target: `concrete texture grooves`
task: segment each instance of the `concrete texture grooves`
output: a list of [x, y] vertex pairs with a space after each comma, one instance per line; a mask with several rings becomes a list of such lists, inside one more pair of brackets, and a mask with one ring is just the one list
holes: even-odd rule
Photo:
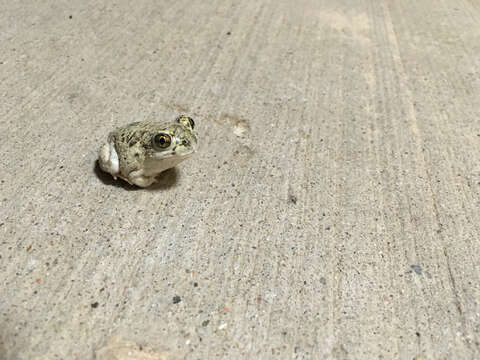
[[[1, 193], [0, 224], [1, 250], [0, 352], [3, 359], [92, 359], [111, 336], [162, 349], [177, 358], [194, 359], [415, 359], [480, 359], [480, 96], [480, 7], [473, 1], [318, 1], [314, 0], [220, 1], [85, 1], [3, 2], [0, 6], [0, 132]], [[94, 168], [98, 148], [111, 128], [140, 119], [174, 119], [180, 112], [196, 117], [201, 143], [197, 156], [163, 175], [159, 186], [142, 191], [114, 181]]]

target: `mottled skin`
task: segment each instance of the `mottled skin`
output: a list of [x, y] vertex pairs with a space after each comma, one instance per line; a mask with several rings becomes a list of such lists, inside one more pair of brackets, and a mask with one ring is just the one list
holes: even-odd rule
[[107, 143], [102, 146], [99, 153], [99, 163], [102, 170], [110, 173], [115, 179], [119, 177], [130, 183], [142, 187], [148, 187], [156, 181], [155, 177], [163, 171], [176, 165], [190, 156], [196, 150], [197, 140], [197, 133], [193, 130], [194, 124], [192, 119], [186, 116], [180, 116], [172, 123], [161, 123], [150, 121], [136, 122], [117, 129], [108, 135]]

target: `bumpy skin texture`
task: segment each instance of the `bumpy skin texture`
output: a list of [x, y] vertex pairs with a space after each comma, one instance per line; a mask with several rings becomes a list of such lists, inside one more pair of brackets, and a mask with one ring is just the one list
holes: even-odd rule
[[119, 177], [130, 183], [142, 187], [146, 187], [156, 182], [155, 177], [163, 171], [176, 165], [190, 156], [195, 152], [197, 144], [197, 135], [194, 129], [194, 120], [186, 116], [180, 116], [173, 123], [162, 123], [150, 121], [136, 122], [117, 129], [108, 135], [107, 143], [100, 148], [99, 155], [99, 164], [102, 169], [111, 174], [115, 179]]

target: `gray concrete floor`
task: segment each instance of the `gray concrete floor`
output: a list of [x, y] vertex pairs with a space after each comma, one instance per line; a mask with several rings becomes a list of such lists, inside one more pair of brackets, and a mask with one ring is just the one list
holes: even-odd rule
[[[1, 246], [0, 359], [94, 359], [112, 336], [170, 353], [173, 359], [480, 359], [480, 8], [475, 1], [286, 0], [252, 1], [48, 1], [36, 2], [5, 1], [0, 4], [0, 134], [1, 189], [0, 228]], [[196, 118], [201, 144], [196, 156], [161, 176], [160, 184], [146, 191], [115, 182], [95, 167], [98, 147], [113, 127], [144, 119], [170, 120], [183, 112]]]

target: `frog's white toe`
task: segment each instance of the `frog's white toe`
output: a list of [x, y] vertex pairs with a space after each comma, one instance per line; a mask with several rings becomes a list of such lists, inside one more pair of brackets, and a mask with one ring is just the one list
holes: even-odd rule
[[118, 155], [113, 144], [109, 143], [105, 143], [100, 149], [99, 154], [99, 164], [102, 170], [111, 174], [115, 177], [115, 176], [119, 171], [119, 162]]

